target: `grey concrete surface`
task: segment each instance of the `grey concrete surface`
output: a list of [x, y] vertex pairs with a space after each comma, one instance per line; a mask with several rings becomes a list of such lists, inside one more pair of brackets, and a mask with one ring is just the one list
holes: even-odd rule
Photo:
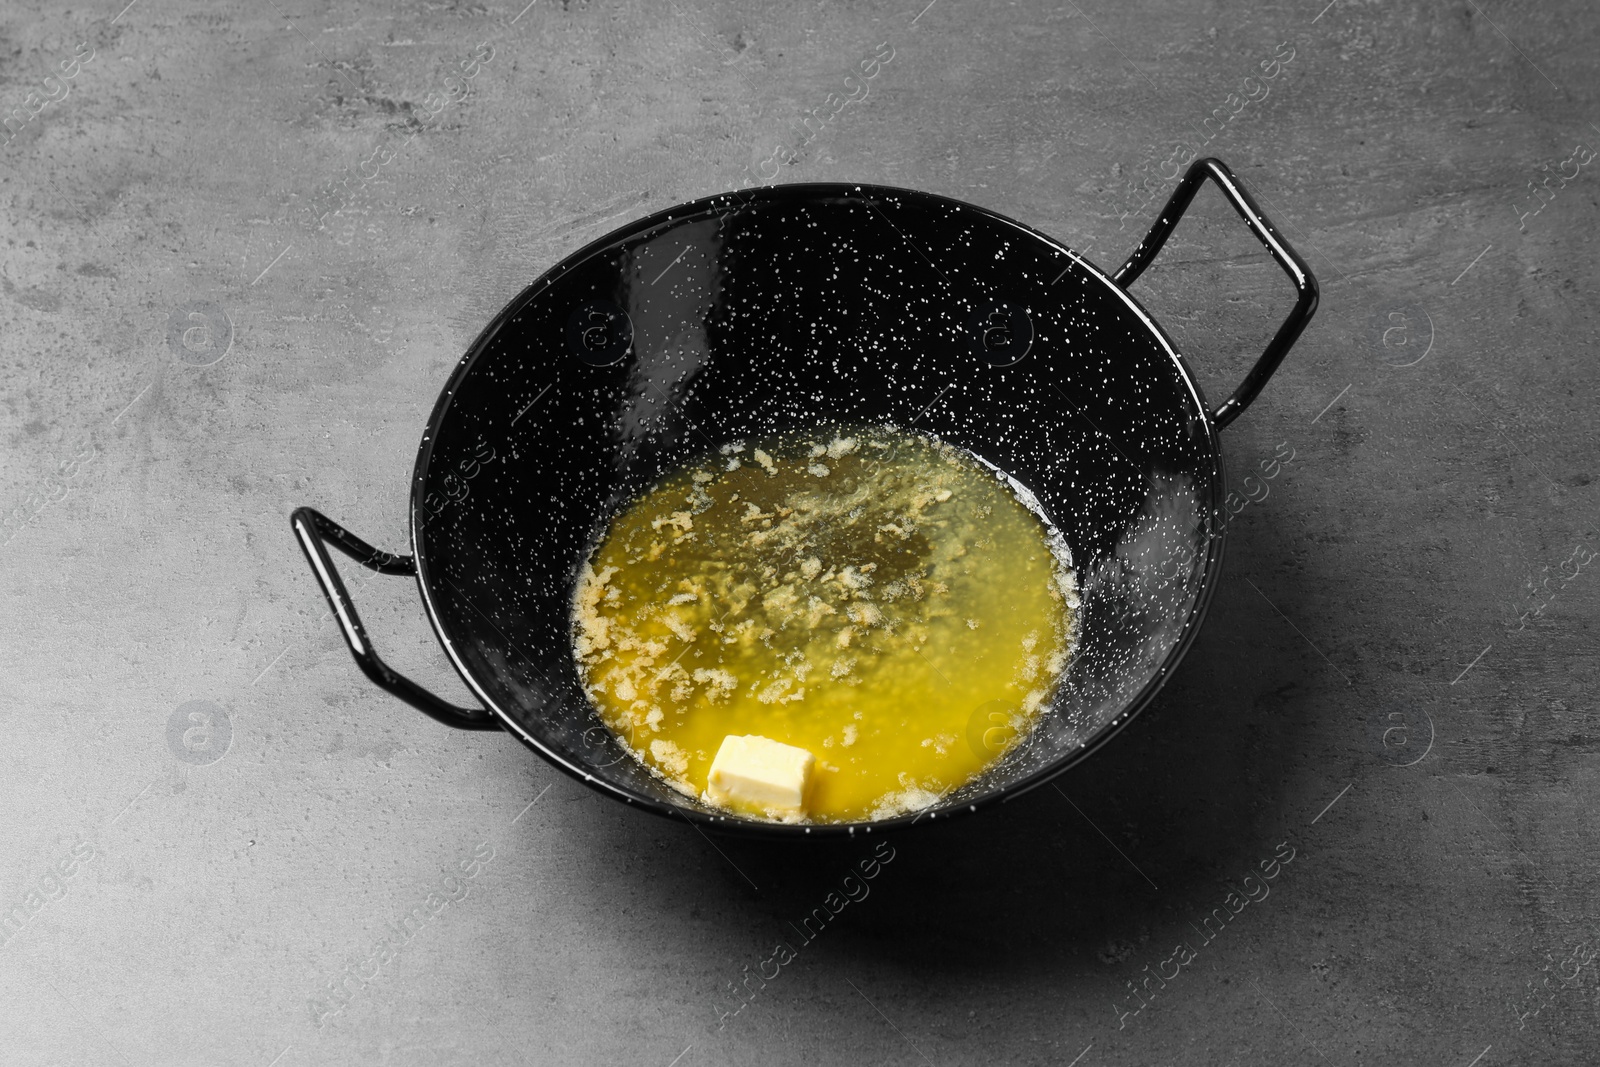
[[[0, 906], [0, 1060], [9, 1065], [608, 1064], [1423, 1064], [1455, 1067], [1594, 1062], [1600, 1044], [1596, 680], [1596, 408], [1597, 16], [1580, 2], [995, 2], [462, 2], [12, 2], [0, 10], [0, 291]], [[740, 184], [784, 144], [797, 152], [778, 180], [865, 180], [928, 189], [1003, 211], [1116, 265], [1148, 224], [1180, 156], [1208, 137], [1321, 275], [1322, 311], [1260, 400], [1223, 435], [1236, 482], [1285, 444], [1294, 453], [1235, 520], [1223, 582], [1199, 642], [1155, 707], [1083, 768], [1001, 810], [899, 836], [871, 888], [781, 969], [763, 961], [871, 849], [721, 843], [593, 794], [502, 735], [450, 732], [375, 690], [352, 665], [287, 527], [290, 508], [312, 503], [384, 547], [404, 552], [408, 479], [424, 420], [453, 362], [488, 317], [560, 257], [632, 217]], [[1286, 283], [1210, 189], [1136, 290], [1194, 360], [1215, 398], [1233, 386], [1290, 302]], [[463, 700], [407, 579], [359, 579], [347, 569], [376, 641], [400, 668]], [[808, 145], [796, 129], [884, 41], [894, 58]], [[452, 874], [454, 899], [401, 936], [394, 928]], [[1218, 907], [1232, 918], [1208, 939], [1198, 927]]]

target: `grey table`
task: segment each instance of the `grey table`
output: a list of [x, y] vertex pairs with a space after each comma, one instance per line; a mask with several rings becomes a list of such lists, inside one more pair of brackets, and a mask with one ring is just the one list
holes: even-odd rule
[[[0, 319], [0, 717], [1, 1060], [22, 1065], [625, 1063], [1425, 1064], [1455, 1067], [1592, 1060], [1597, 1036], [1596, 755], [1596, 365], [1597, 21], [1582, 3], [931, 3], [345, 3], [12, 3], [0, 15]], [[1149, 223], [1182, 152], [1202, 150], [1230, 163], [1321, 276], [1320, 315], [1256, 405], [1225, 432], [1230, 478], [1253, 487], [1234, 524], [1224, 578], [1200, 640], [1154, 708], [1081, 769], [1001, 810], [892, 838], [871, 880], [810, 940], [794, 931], [874, 850], [862, 844], [802, 849], [720, 842], [601, 798], [501, 735], [452, 733], [376, 691], [354, 670], [289, 531], [289, 509], [308, 503], [403, 551], [409, 471], [427, 411], [467, 341], [520, 288], [573, 249], [631, 218], [747, 180], [860, 180], [927, 189], [1008, 213], [1115, 266]], [[1288, 284], [1210, 189], [1136, 290], [1220, 396], [1236, 382], [1289, 304]], [[404, 579], [358, 582], [369, 625], [400, 668], [462, 695]], [[890, 54], [869, 82], [845, 82], [866, 56]]]

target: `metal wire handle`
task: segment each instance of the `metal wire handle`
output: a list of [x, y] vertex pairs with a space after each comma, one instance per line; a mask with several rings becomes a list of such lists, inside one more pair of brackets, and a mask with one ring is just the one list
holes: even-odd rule
[[1144, 271], [1170, 235], [1205, 179], [1210, 178], [1291, 280], [1298, 294], [1296, 303], [1242, 383], [1210, 417], [1218, 430], [1226, 427], [1254, 401], [1309, 322], [1319, 303], [1319, 286], [1304, 261], [1282, 237], [1226, 165], [1214, 158], [1203, 158], [1192, 163], [1143, 240], [1113, 276], [1113, 281], [1125, 289]]
[[365, 566], [382, 574], [417, 575], [415, 557], [395, 555], [376, 549], [311, 507], [302, 507], [292, 512], [291, 525], [338, 622], [349, 648], [359, 667], [376, 685], [442, 723], [466, 730], [496, 730], [502, 727], [497, 717], [483, 709], [458, 707], [438, 697], [387, 666], [376, 653], [344, 585], [327, 552], [324, 541], [330, 543]]

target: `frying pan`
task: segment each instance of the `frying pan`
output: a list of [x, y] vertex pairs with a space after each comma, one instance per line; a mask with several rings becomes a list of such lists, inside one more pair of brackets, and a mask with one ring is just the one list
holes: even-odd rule
[[[1224, 550], [1224, 470], [1219, 433], [1253, 401], [1314, 313], [1319, 291], [1311, 273], [1221, 161], [1204, 158], [1190, 167], [1144, 240], [1111, 276], [1048, 236], [980, 207], [919, 191], [855, 184], [787, 184], [712, 196], [645, 217], [592, 242], [548, 271], [513, 300], [473, 341], [439, 397], [421, 440], [410, 496], [411, 556], [383, 553], [308, 506], [294, 511], [291, 524], [359, 666], [375, 684], [449, 726], [507, 731], [562, 770], [626, 804], [730, 833], [785, 837], [854, 834], [976, 811], [1022, 794], [1088, 756], [1151, 702], [1192, 643], [1218, 580]], [[889, 424], [935, 436], [977, 454], [1027, 487], [1070, 548], [1082, 598], [1078, 644], [1056, 698], [1031, 733], [979, 777], [916, 815], [855, 824], [781, 825], [711, 809], [671, 789], [620, 747], [583, 692], [572, 648], [570, 614], [574, 579], [611, 517], [664, 477], [725, 443], [825, 424]], [[1173, 342], [1126, 289], [1154, 258], [1205, 178], [1213, 181], [1296, 287], [1297, 303], [1235, 392], [1214, 411]], [[328, 543], [380, 574], [414, 575], [430, 622], [455, 669], [483, 707], [454, 707], [393, 670], [377, 655], [327, 550]]]

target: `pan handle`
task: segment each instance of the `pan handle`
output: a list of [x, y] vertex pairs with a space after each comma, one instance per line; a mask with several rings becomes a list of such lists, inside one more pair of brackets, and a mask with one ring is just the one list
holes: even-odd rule
[[1245, 379], [1228, 400], [1212, 414], [1212, 421], [1220, 431], [1252, 403], [1310, 320], [1318, 305], [1319, 287], [1306, 264], [1277, 231], [1225, 164], [1214, 158], [1203, 158], [1192, 163], [1146, 236], [1112, 278], [1123, 289], [1132, 284], [1159, 251], [1206, 178], [1212, 179], [1252, 232], [1294, 283], [1298, 295], [1295, 305]]
[[374, 548], [311, 507], [302, 507], [292, 512], [291, 525], [333, 612], [339, 622], [346, 641], [359, 667], [376, 685], [446, 725], [469, 730], [495, 730], [501, 727], [495, 715], [481, 709], [461, 708], [444, 701], [388, 667], [373, 649], [362, 623], [324, 544], [325, 540], [365, 566], [382, 574], [417, 575], [414, 557], [394, 555]]

